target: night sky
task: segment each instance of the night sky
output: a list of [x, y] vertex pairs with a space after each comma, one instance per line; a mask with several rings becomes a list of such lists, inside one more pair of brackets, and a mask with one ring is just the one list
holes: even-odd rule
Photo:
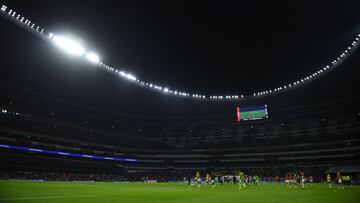
[[[210, 95], [223, 94], [250, 94], [256, 91], [272, 89], [305, 76], [327, 64], [350, 44], [360, 30], [360, 1], [253, 1], [107, 1], [9, 1], [0, 1], [53, 33], [71, 34], [83, 40], [86, 45], [96, 51], [105, 63], [132, 73], [142, 80], [157, 83], [171, 88]], [[1, 35], [1, 68], [0, 81], [20, 87], [54, 98], [72, 103], [105, 111], [136, 115], [163, 116], [184, 116], [230, 114], [236, 105], [250, 105], [266, 103], [276, 106], [288, 105], [294, 106], [348, 97], [358, 96], [359, 89], [358, 80], [360, 60], [360, 51], [355, 52], [342, 66], [316, 81], [292, 91], [264, 99], [244, 102], [203, 102], [171, 97], [143, 89], [65, 55], [49, 44], [37, 38], [3, 18], [0, 18]]]

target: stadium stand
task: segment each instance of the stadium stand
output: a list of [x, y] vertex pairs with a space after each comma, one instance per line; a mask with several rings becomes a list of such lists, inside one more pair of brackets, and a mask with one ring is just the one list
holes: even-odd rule
[[[142, 181], [145, 177], [161, 181], [182, 180], [196, 169], [224, 175], [240, 169], [249, 173], [255, 173], [267, 180], [274, 180], [276, 176], [283, 177], [291, 170], [301, 170], [315, 177], [315, 180], [323, 180], [325, 171], [334, 173], [335, 168], [350, 166], [359, 170], [359, 158], [360, 140], [359, 136], [360, 122], [359, 98], [352, 98], [313, 105], [270, 111], [271, 119], [237, 124], [233, 116], [223, 117], [176, 119], [133, 118], [96, 112], [50, 100], [21, 90], [6, 92], [8, 88], [2, 91], [0, 102], [0, 144], [38, 149], [85, 154], [92, 156], [123, 157], [140, 160], [136, 162], [125, 162], [89, 159], [89, 157], [69, 157], [57, 154], [46, 154], [35, 151], [20, 151], [15, 149], [1, 148], [0, 161], [1, 178], [23, 178], [30, 179], [63, 180]], [[359, 181], [358, 170], [350, 170], [349, 174], [354, 176], [354, 180]]]

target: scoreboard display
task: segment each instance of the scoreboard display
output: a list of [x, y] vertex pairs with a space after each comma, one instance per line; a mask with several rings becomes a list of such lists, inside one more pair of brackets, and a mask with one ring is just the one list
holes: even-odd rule
[[237, 122], [243, 121], [254, 120], [258, 120], [268, 118], [268, 113], [267, 106], [266, 104], [261, 106], [247, 107], [239, 107], [241, 106], [236, 107], [236, 112]]

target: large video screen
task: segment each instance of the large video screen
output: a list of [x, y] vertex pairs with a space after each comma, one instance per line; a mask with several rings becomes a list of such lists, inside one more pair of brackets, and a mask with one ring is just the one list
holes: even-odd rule
[[249, 107], [239, 107], [241, 106], [236, 107], [236, 112], [237, 122], [243, 121], [254, 120], [258, 120], [268, 118], [268, 113], [267, 106], [265, 103], [265, 105]]

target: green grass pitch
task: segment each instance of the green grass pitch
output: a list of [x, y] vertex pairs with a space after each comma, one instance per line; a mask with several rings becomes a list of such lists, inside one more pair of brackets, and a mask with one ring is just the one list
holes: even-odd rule
[[242, 202], [269, 202], [284, 203], [286, 202], [309, 203], [315, 202], [320, 203], [347, 202], [360, 203], [360, 186], [347, 186], [344, 190], [335, 191], [336, 185], [329, 189], [326, 184], [315, 184], [305, 189], [297, 188], [288, 188], [285, 184], [273, 183], [263, 183], [258, 186], [250, 186], [249, 188], [239, 190], [237, 185], [232, 184], [218, 185], [213, 189], [210, 186], [198, 188], [194, 186], [189, 187], [184, 183], [128, 183], [76, 182], [45, 182], [23, 181], [0, 181], [0, 202], [34, 202], [38, 203], [53, 202], [68, 202], [72, 203], [93, 202], [99, 203], [116, 202], [126, 203], [139, 202], [151, 203], [155, 202], [172, 203], [182, 203], [193, 202], [199, 203], [204, 202], [208, 203], [221, 202], [229, 203]]

